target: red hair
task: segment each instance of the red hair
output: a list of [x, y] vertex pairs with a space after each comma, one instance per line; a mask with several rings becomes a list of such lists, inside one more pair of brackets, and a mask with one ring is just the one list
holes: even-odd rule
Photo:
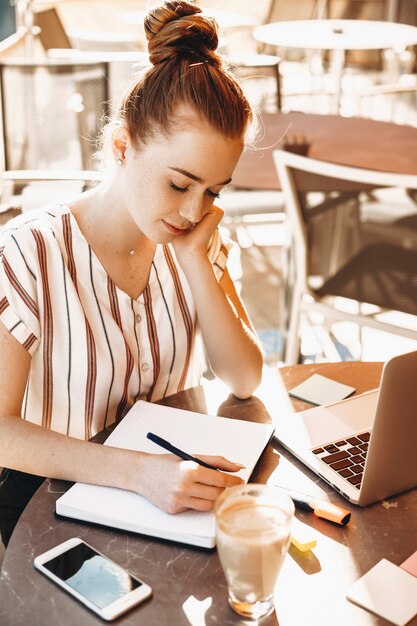
[[144, 21], [150, 59], [152, 66], [133, 86], [125, 97], [118, 113], [118, 119], [124, 123], [134, 144], [160, 132], [169, 135], [179, 106], [184, 105], [193, 109], [215, 129], [228, 138], [243, 138], [253, 116], [251, 107], [239, 85], [216, 51], [218, 44], [218, 32], [217, 25], [213, 18], [203, 15], [201, 10], [194, 2], [187, 0], [172, 0], [150, 10]]

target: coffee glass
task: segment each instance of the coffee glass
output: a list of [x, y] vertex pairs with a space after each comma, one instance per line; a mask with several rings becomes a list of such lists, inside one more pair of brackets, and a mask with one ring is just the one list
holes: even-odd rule
[[228, 600], [231, 607], [240, 615], [254, 619], [258, 619], [272, 612], [274, 608], [274, 588], [289, 545], [291, 522], [294, 512], [294, 504], [290, 498], [272, 486], [252, 483], [229, 488], [223, 491], [215, 503], [217, 548], [228, 586]]

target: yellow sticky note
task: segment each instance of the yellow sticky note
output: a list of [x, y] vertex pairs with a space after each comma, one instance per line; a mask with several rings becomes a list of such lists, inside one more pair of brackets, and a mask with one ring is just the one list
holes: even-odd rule
[[291, 535], [290, 542], [299, 550], [304, 552], [312, 549], [317, 545], [317, 541], [314, 535], [315, 531], [295, 517], [294, 516], [292, 520], [291, 531]]

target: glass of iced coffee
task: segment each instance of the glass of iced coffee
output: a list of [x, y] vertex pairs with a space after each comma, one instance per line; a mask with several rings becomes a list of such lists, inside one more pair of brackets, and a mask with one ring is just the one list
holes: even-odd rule
[[289, 545], [291, 522], [294, 511], [294, 505], [291, 499], [272, 486], [257, 484], [247, 484], [229, 488], [222, 492], [215, 504], [217, 545], [219, 557], [227, 580], [229, 605], [239, 614], [254, 619], [270, 614], [274, 608], [274, 588]]

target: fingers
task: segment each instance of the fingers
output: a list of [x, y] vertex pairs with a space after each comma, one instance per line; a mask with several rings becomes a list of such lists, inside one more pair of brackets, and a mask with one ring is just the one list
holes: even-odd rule
[[218, 456], [199, 455], [195, 457], [201, 460], [218, 469], [230, 472], [236, 472], [240, 470], [245, 468], [245, 466], [239, 463], [234, 462], [227, 459], [224, 457]]
[[[212, 469], [206, 468], [197, 464], [192, 464], [185, 462], [188, 467], [184, 468], [183, 474], [185, 490], [192, 495], [196, 495], [194, 485], [197, 485], [197, 488], [203, 490], [205, 494], [213, 493], [213, 498], [217, 497], [223, 489], [245, 482], [240, 477]], [[233, 471], [237, 471], [242, 468], [236, 464], [226, 460], [221, 457], [204, 457], [204, 459], [209, 459], [211, 465], [216, 458], [220, 466], [220, 459], [224, 465], [233, 467]], [[210, 492], [206, 487], [216, 488], [216, 491]], [[207, 495], [205, 497], [211, 497]]]
[[185, 509], [191, 509], [199, 511], [207, 512], [212, 510], [214, 506], [215, 500], [204, 499], [195, 497], [191, 497], [189, 498], [185, 498], [184, 501], [186, 505]]
[[216, 227], [219, 224], [224, 215], [224, 212], [220, 207], [214, 206], [210, 209], [211, 210], [207, 212], [206, 217], [216, 223]]
[[219, 456], [202, 456], [201, 459], [216, 467], [225, 471], [207, 468], [193, 461], [180, 460], [173, 455], [150, 455], [149, 463], [152, 468], [149, 480], [145, 480], [146, 488], [139, 491], [155, 504], [170, 514], [175, 514], [190, 508], [201, 511], [208, 511], [212, 509], [215, 501], [223, 490], [234, 485], [240, 484], [244, 481], [238, 476], [224, 472], [236, 472], [242, 469], [241, 465]]
[[[169, 505], [168, 512], [173, 513], [181, 512], [184, 508], [189, 508], [202, 511], [207, 511], [212, 509], [215, 501], [225, 488], [240, 484], [244, 482], [240, 477], [231, 475], [212, 469], [206, 468], [194, 462], [186, 461], [180, 461], [180, 475], [173, 491], [168, 499]], [[206, 457], [212, 462], [215, 458], [217, 463], [232, 467], [235, 471], [242, 467], [221, 457]]]
[[200, 483], [190, 483], [185, 490], [172, 494], [162, 506], [169, 514], [176, 514], [182, 512], [187, 509], [192, 509], [202, 511], [210, 511], [213, 507], [215, 502], [220, 494], [222, 493], [223, 489], [218, 487], [210, 486]]
[[[194, 474], [192, 478], [195, 482], [204, 485], [208, 485], [222, 489], [236, 485], [244, 482], [241, 477], [232, 475], [224, 472], [236, 472], [244, 468], [243, 465], [233, 462], [220, 456], [202, 456], [196, 457], [212, 466], [225, 471], [220, 471], [213, 469], [206, 468], [198, 464], [194, 464], [193, 472]], [[184, 462], [189, 466], [189, 462]]]
[[181, 499], [181, 503], [175, 505], [171, 504], [162, 504], [160, 507], [168, 513], [174, 515], [191, 509], [193, 510], [205, 512], [212, 510], [214, 506], [215, 500], [211, 500], [194, 497], [189, 497], [185, 496]]
[[210, 501], [214, 503], [223, 490], [222, 488], [204, 484], [200, 483], [194, 483], [190, 485], [187, 494], [187, 498]]
[[224, 211], [218, 207], [212, 207], [208, 212], [204, 214], [202, 218], [194, 225], [196, 230], [198, 229], [199, 232], [206, 231], [214, 232], [217, 227], [221, 221], [224, 215]]
[[198, 480], [201, 484], [210, 485], [222, 489], [233, 486], [241, 484], [244, 482], [239, 476], [230, 475], [222, 472], [202, 468], [201, 473], [200, 471], [198, 476]]

